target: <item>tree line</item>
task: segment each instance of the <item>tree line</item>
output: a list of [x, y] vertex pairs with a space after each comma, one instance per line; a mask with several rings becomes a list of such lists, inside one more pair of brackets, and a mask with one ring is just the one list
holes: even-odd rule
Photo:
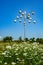
[[[13, 40], [13, 37], [11, 36], [7, 36], [5, 37], [4, 37], [2, 41], [5, 42], [15, 42], [13, 41], [18, 42], [23, 42], [24, 41], [21, 36], [20, 36], [18, 40]], [[31, 43], [36, 42], [42, 44], [43, 44], [43, 38], [37, 38], [35, 39], [34, 37], [29, 39], [27, 38], [25, 38], [25, 42], [29, 41]]]

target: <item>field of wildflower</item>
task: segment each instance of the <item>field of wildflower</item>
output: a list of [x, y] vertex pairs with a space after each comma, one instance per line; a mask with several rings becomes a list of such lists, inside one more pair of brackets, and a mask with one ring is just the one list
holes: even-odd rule
[[6, 48], [3, 48], [2, 52], [0, 49], [0, 65], [43, 65], [43, 45], [39, 45], [39, 43], [33, 43], [29, 44], [25, 43], [26, 44], [22, 43], [18, 44], [14, 43], [14, 44], [11, 45], [13, 46], [8, 45], [4, 47]]

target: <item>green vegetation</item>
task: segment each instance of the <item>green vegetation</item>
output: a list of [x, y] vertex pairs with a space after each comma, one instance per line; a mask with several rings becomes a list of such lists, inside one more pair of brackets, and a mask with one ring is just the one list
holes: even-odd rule
[[[21, 36], [20, 36], [18, 40], [12, 40], [14, 39], [10, 36], [5, 36], [7, 37], [4, 37], [2, 41], [5, 42], [10, 42], [8, 43], [14, 42], [14, 41], [19, 43], [24, 41]], [[27, 38], [25, 38], [25, 42], [27, 42], [27, 41], [31, 43], [36, 42], [42, 44], [43, 44], [43, 38], [37, 38], [35, 39], [34, 37], [29, 39]]]
[[36, 42], [42, 43], [43, 45], [43, 38], [38, 38], [37, 37]]
[[33, 38], [27, 39], [29, 38], [25, 38], [25, 44], [23, 39], [22, 41], [22, 37], [19, 37], [19, 39], [14, 41], [13, 42], [13, 38], [10, 36], [5, 37], [1, 42], [0, 40], [0, 65], [43, 65], [43, 38], [36, 38], [38, 39]]
[[10, 36], [5, 36], [7, 37], [3, 38], [3, 42], [10, 42], [14, 39]]
[[4, 49], [2, 50], [4, 51], [0, 51], [0, 65], [43, 65], [43, 45], [37, 44], [35, 43], [31, 44], [33, 43], [29, 44], [25, 43], [27, 44], [22, 43], [18, 44], [14, 43], [14, 44], [11, 45], [13, 46], [7, 45], [6, 45]]

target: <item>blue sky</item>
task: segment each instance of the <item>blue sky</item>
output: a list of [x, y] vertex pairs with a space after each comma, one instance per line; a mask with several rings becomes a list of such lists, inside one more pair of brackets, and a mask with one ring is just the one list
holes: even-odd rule
[[[18, 13], [19, 9], [23, 10], [24, 12], [26, 10], [27, 13], [30, 12], [34, 11], [35, 13], [36, 14], [32, 17], [36, 20], [36, 24], [30, 23], [32, 24], [27, 23], [26, 26], [26, 37], [30, 38], [33, 37], [37, 37], [35, 38], [39, 37], [43, 37], [43, 0], [0, 0], [0, 36], [2, 36], [2, 38], [6, 36], [11, 36], [15, 39], [18, 39], [19, 36], [23, 36], [21, 37], [24, 38], [24, 31], [23, 22], [24, 22], [22, 19], [22, 23], [18, 23], [20, 22], [18, 20], [16, 24], [12, 21], [17, 17], [15, 16], [20, 15]], [[26, 22], [28, 22], [27, 20]]]

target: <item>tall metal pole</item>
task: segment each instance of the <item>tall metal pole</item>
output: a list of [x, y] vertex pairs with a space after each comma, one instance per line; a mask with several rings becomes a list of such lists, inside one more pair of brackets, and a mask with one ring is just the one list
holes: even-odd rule
[[26, 33], [26, 14], [24, 17], [24, 41], [25, 43]]
[[24, 23], [24, 40], [25, 42], [26, 34], [26, 25]]

